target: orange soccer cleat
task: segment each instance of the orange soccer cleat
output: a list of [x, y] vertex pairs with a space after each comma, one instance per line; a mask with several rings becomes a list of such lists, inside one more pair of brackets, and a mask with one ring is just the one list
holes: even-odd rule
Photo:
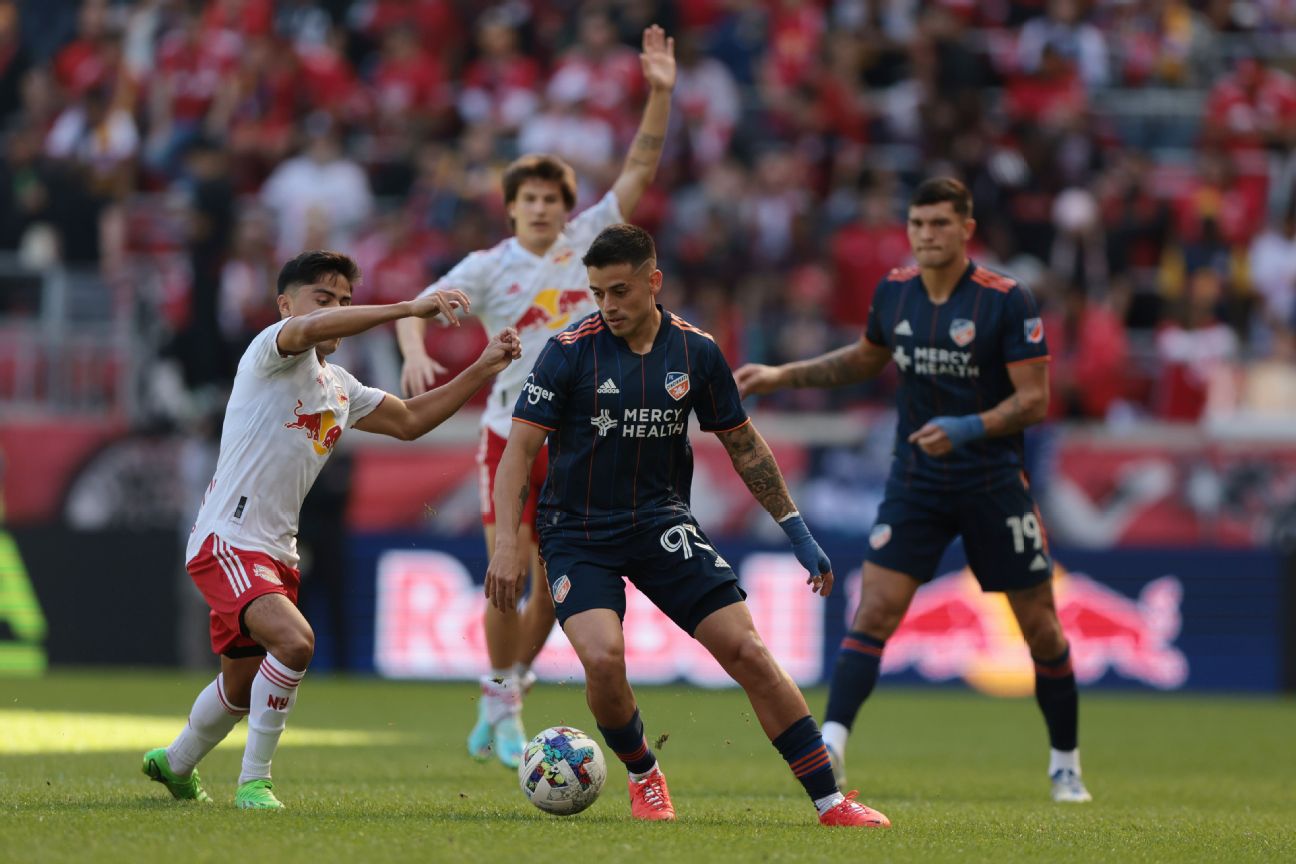
[[664, 775], [658, 766], [642, 781], [627, 779], [633, 819], [649, 821], [673, 821], [676, 814], [670, 799], [669, 792]]
[[851, 791], [846, 795], [845, 799], [820, 815], [820, 824], [830, 827], [862, 827], [889, 828], [891, 824], [888, 818], [883, 814], [854, 800], [858, 796], [858, 791]]

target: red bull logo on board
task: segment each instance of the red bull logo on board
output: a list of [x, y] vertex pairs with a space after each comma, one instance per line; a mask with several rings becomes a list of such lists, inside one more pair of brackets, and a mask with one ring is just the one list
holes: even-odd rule
[[331, 410], [315, 413], [301, 414], [302, 401], [297, 399], [297, 405], [293, 412], [296, 419], [283, 425], [287, 429], [301, 429], [311, 441], [316, 453], [321, 456], [329, 455], [342, 433], [342, 429]]
[[[887, 642], [881, 667], [884, 674], [912, 670], [927, 680], [944, 681], [960, 678], [979, 691], [1002, 696], [1028, 696], [1034, 689], [1034, 664], [1004, 595], [983, 592], [968, 568], [938, 578], [919, 590], [901, 626]], [[1143, 587], [1137, 598], [1130, 598], [1084, 575], [1066, 572], [1055, 564], [1054, 587], [1059, 618], [1071, 648], [1072, 666], [1081, 685], [1097, 681], [1110, 672], [1163, 690], [1182, 687], [1190, 674], [1187, 659], [1173, 644], [1181, 629], [1182, 582], [1173, 575], [1162, 576]]]

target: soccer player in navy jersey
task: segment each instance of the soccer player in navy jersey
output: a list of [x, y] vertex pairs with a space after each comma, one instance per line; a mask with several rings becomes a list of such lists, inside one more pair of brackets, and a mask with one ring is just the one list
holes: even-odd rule
[[844, 782], [844, 749], [854, 719], [876, 683], [886, 640], [896, 631], [920, 585], [929, 581], [953, 536], [961, 535], [969, 565], [984, 591], [1004, 591], [1036, 664], [1036, 697], [1045, 719], [1051, 747], [1049, 771], [1055, 801], [1084, 802], [1092, 799], [1081, 780], [1077, 741], [1078, 695], [1067, 642], [1056, 612], [1051, 584], [1052, 564], [1045, 533], [1024, 472], [1022, 430], [1044, 419], [1048, 402], [1047, 350], [1042, 323], [1032, 297], [1017, 281], [969, 261], [966, 246], [975, 229], [970, 192], [957, 179], [933, 178], [917, 187], [908, 210], [908, 238], [918, 266], [896, 269], [883, 279], [875, 294], [865, 333], [858, 342], [812, 359], [777, 366], [745, 365], [734, 374], [742, 394], [764, 394], [785, 388], [842, 386], [873, 378], [893, 359], [900, 373], [896, 446], [885, 495], [869, 537], [859, 608], [841, 648], [832, 681], [823, 732], [839, 782]]
[[521, 389], [494, 487], [498, 530], [486, 580], [486, 594], [498, 609], [511, 609], [527, 577], [528, 557], [515, 532], [526, 499], [532, 463], [547, 438], [549, 469], [538, 507], [540, 547], [558, 620], [584, 666], [588, 705], [610, 749], [627, 765], [632, 816], [648, 821], [676, 818], [665, 779], [649, 746], [624, 662], [624, 575], [679, 626], [699, 641], [747, 694], [762, 727], [816, 805], [822, 825], [886, 828], [887, 817], [840, 793], [822, 737], [797, 686], [774, 659], [758, 635], [735, 574], [698, 525], [688, 506], [693, 459], [687, 435], [688, 414], [696, 413], [702, 429], [717, 434], [747, 487], [787, 534], [815, 592], [828, 596], [833, 585], [832, 567], [795, 508], [773, 455], [745, 413], [729, 366], [709, 335], [655, 304], [663, 282], [651, 236], [637, 227], [620, 224], [603, 229], [582, 258], [598, 310], [549, 340]]

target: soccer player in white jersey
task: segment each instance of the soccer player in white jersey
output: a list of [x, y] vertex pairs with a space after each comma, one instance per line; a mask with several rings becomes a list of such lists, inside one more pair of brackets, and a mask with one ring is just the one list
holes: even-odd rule
[[[596, 310], [581, 257], [604, 227], [627, 220], [656, 173], [668, 124], [671, 94], [676, 78], [674, 43], [656, 24], [644, 30], [640, 65], [650, 90], [639, 128], [620, 174], [609, 192], [596, 204], [568, 221], [576, 200], [577, 180], [571, 167], [555, 156], [527, 155], [512, 163], [503, 176], [504, 196], [513, 236], [489, 249], [472, 253], [418, 296], [457, 289], [467, 296], [489, 332], [511, 325], [517, 328], [526, 362], [510, 366], [497, 377], [482, 419], [482, 435], [478, 453], [480, 502], [488, 550], [495, 547], [494, 477], [508, 437], [515, 400], [526, 387], [532, 363], [549, 337]], [[526, 740], [520, 717], [522, 696], [534, 680], [529, 667], [546, 640], [554, 622], [553, 604], [540, 571], [534, 531], [536, 500], [543, 483], [547, 459], [536, 459], [519, 531], [519, 548], [532, 550], [531, 594], [522, 612], [485, 607], [484, 625], [491, 672], [482, 676], [477, 720], [468, 737], [468, 751], [475, 759], [489, 759], [492, 751], [507, 767], [516, 768]], [[426, 323], [413, 317], [397, 323], [398, 342], [405, 360], [401, 383], [407, 393], [423, 392], [443, 370], [427, 353], [424, 342]]]
[[234, 804], [241, 809], [281, 809], [271, 783], [271, 760], [314, 649], [314, 633], [296, 605], [299, 581], [296, 539], [302, 502], [345, 428], [352, 427], [411, 441], [438, 426], [521, 353], [514, 329], [499, 331], [473, 365], [445, 385], [406, 401], [361, 384], [347, 370], [325, 361], [343, 338], [404, 317], [454, 316], [455, 309], [470, 307], [464, 294], [450, 291], [390, 305], [350, 306], [351, 294], [360, 274], [353, 260], [337, 252], [311, 251], [290, 260], [279, 273], [277, 303], [282, 320], [260, 332], [241, 358], [226, 412], [216, 473], [205, 495], [186, 550], [187, 569], [210, 607], [211, 647], [221, 658], [221, 674], [196, 697], [185, 728], [170, 746], [145, 753], [143, 771], [180, 799], [209, 801], [195, 766], [228, 734], [242, 716], [248, 716], [248, 735]]

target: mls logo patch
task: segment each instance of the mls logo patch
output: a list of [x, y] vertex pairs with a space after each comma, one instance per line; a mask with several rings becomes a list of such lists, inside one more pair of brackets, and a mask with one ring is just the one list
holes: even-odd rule
[[678, 401], [688, 394], [690, 388], [689, 375], [686, 373], [674, 372], [668, 372], [665, 381], [665, 387], [668, 393], [674, 400]]
[[1044, 339], [1044, 330], [1041, 318], [1035, 317], [1024, 320], [1024, 335], [1027, 342], [1033, 344], [1039, 344]]
[[282, 584], [281, 580], [273, 569], [263, 564], [255, 564], [253, 570], [255, 576], [273, 584]]
[[869, 543], [871, 547], [876, 550], [881, 548], [887, 544], [891, 538], [892, 534], [891, 526], [884, 523], [879, 523], [874, 526], [869, 535]]
[[954, 319], [951, 324], [949, 332], [951, 338], [958, 347], [965, 347], [975, 339], [975, 326], [974, 322], [966, 319]]
[[554, 602], [558, 604], [562, 603], [568, 595], [571, 587], [571, 583], [569, 577], [564, 574], [557, 579], [554, 583], [552, 592]]

